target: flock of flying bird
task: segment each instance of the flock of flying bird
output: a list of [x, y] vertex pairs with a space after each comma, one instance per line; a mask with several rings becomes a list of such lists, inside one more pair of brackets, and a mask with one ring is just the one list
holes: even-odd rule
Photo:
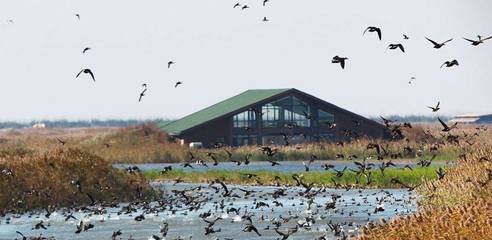
[[[484, 38], [480, 35], [477, 35], [477, 39], [475, 40], [467, 38], [462, 38], [472, 44], [470, 45], [477, 46], [484, 43], [483, 42], [492, 38], [491, 36]], [[373, 26], [368, 26], [363, 32], [363, 36], [367, 32], [372, 33], [376, 33], [379, 39], [382, 40], [382, 33], [381, 28]], [[447, 40], [443, 42], [437, 42], [427, 37], [425, 37], [433, 46], [433, 48], [437, 49], [441, 48], [447, 44], [445, 43], [452, 42], [453, 38]], [[337, 56], [332, 57], [332, 63], [340, 64], [341, 68], [344, 69], [346, 64], [345, 62], [350, 58]], [[398, 49], [405, 53], [405, 49], [402, 43], [390, 43], [386, 49], [394, 50]], [[458, 60], [454, 59], [453, 60], [447, 61], [442, 64], [441, 69], [443, 66], [448, 67], [459, 66]], [[403, 34], [403, 39], [406, 40], [411, 39], [405, 34]]]
[[[324, 219], [323, 211], [336, 209], [341, 202], [339, 195], [333, 194], [329, 197], [327, 188], [306, 182], [302, 174], [292, 174], [292, 179], [301, 190], [295, 193], [292, 199], [299, 199], [301, 205], [307, 204], [309, 210], [313, 204], [316, 210], [310, 215], [303, 218], [293, 213], [288, 216], [277, 216], [270, 219], [271, 224], [262, 230], [255, 225], [254, 221], [265, 221], [265, 215], [258, 216], [244, 208], [242, 215], [239, 208], [234, 208], [234, 200], [241, 198], [245, 199], [254, 198], [254, 206], [248, 206], [252, 209], [270, 209], [274, 214], [274, 207], [283, 207], [281, 198], [286, 196], [291, 186], [282, 186], [277, 178], [276, 189], [272, 192], [255, 197], [255, 190], [249, 190], [238, 187], [231, 188], [222, 179], [216, 179], [208, 184], [209, 192], [205, 191], [206, 187], [202, 186], [181, 190], [172, 190], [172, 195], [167, 195], [158, 200], [155, 205], [142, 201], [136, 201], [122, 207], [118, 214], [135, 215], [134, 221], [139, 222], [144, 221], [146, 214], [153, 214], [166, 211], [174, 213], [181, 211], [200, 211], [201, 207], [215, 198], [222, 199], [214, 203], [215, 213], [210, 210], [200, 213], [200, 218], [205, 222], [204, 235], [209, 236], [222, 230], [213, 226], [224, 219], [220, 216], [223, 212], [234, 213], [246, 222], [242, 231], [254, 234], [252, 236], [262, 236], [262, 231], [272, 230], [278, 235], [279, 239], [285, 240], [296, 233], [301, 229], [309, 229], [319, 218]], [[386, 168], [397, 166], [390, 160], [400, 158], [409, 153], [414, 153], [422, 159], [416, 164], [426, 168], [431, 165], [435, 155], [429, 159], [425, 159], [420, 155], [423, 151], [424, 144], [428, 144], [431, 151], [435, 151], [444, 144], [460, 144], [461, 139], [472, 146], [474, 136], [449, 134], [452, 130], [458, 128], [456, 123], [450, 126], [439, 118], [443, 133], [449, 133], [440, 137], [433, 136], [430, 132], [424, 132], [424, 137], [421, 145], [416, 148], [409, 145], [405, 146], [403, 151], [393, 152], [386, 146], [376, 143], [371, 143], [366, 146], [367, 151], [375, 151], [370, 157], [362, 156], [337, 154], [337, 158], [347, 158], [354, 161], [355, 169], [344, 168], [340, 170], [328, 163], [321, 165], [321, 170], [333, 171], [335, 177], [331, 179], [335, 188], [350, 190], [353, 186], [342, 184], [339, 180], [348, 170], [356, 173], [358, 183], [360, 178], [365, 178], [366, 186], [373, 182], [370, 170], [376, 167], [375, 163], [368, 161], [373, 157], [381, 162], [378, 168], [383, 175]], [[105, 213], [105, 207], [118, 207], [118, 203], [105, 203], [99, 202], [88, 195], [90, 202], [89, 206], [78, 208], [69, 209], [64, 213], [65, 221], [78, 220], [74, 234], [81, 234], [95, 228], [94, 224], [75, 218], [72, 212], [84, 212], [89, 216]], [[395, 121], [381, 117], [382, 121], [395, 138], [404, 138], [401, 128], [412, 128], [411, 123], [400, 124]], [[262, 146], [259, 150], [266, 155], [272, 167], [279, 166], [280, 162], [273, 160], [280, 149], [267, 146]], [[330, 221], [327, 225], [336, 237], [344, 239], [348, 237], [342, 226], [350, 223], [335, 223]], [[193, 168], [193, 161], [197, 166], [208, 167], [205, 159], [199, 159], [190, 151], [188, 162], [181, 165], [185, 168]], [[169, 224], [165, 221], [161, 223], [160, 234], [151, 236], [154, 240], [165, 239], [169, 230]], [[385, 211], [383, 203], [392, 196], [388, 192], [385, 197], [378, 200], [379, 202], [368, 215]], [[238, 165], [250, 165], [249, 154], [241, 161], [231, 159], [232, 154], [228, 150], [224, 149], [227, 154], [225, 161], [231, 161]], [[369, 26], [363, 32], [363, 36], [367, 33], [376, 33], [379, 40], [382, 40], [382, 31], [379, 27]], [[463, 38], [474, 46], [477, 46], [492, 38], [479, 36], [477, 40]], [[215, 167], [220, 163], [218, 153], [211, 151], [206, 154]], [[313, 154], [309, 161], [302, 163], [306, 172], [312, 170], [312, 164], [319, 159]], [[343, 70], [346, 65], [347, 57], [334, 56], [332, 62], [340, 65]], [[91, 69], [86, 68], [77, 73], [76, 78], [84, 74], [89, 75], [93, 82], [97, 81]], [[454, 39], [450, 39], [443, 42], [439, 42], [426, 38], [438, 50]], [[392, 182], [413, 191], [418, 186], [411, 186], [404, 183], [397, 178], [392, 178]], [[390, 43], [387, 48], [391, 50], [400, 50], [406, 52], [402, 43]], [[332, 199], [324, 204], [315, 203], [315, 199], [318, 194]], [[136, 165], [126, 168], [128, 174], [140, 174], [140, 170]], [[49, 227], [43, 220], [33, 226], [33, 230], [45, 229]], [[460, 65], [455, 59], [443, 63], [441, 67], [451, 67]], [[137, 101], [141, 102], [148, 89], [144, 82]], [[70, 183], [82, 194], [82, 185], [81, 181], [77, 179]], [[282, 232], [280, 227], [292, 220], [296, 220], [295, 225]], [[436, 172], [438, 179], [444, 179], [446, 172], [440, 167]], [[118, 239], [122, 234], [122, 230], [118, 229], [113, 232], [111, 239]], [[26, 237], [22, 232], [16, 232], [23, 239], [49, 239], [44, 237]], [[237, 2], [233, 7], [245, 10], [251, 7]], [[244, 177], [255, 180], [258, 176], [252, 173], [245, 173]], [[440, 102], [435, 106], [428, 106], [433, 112], [438, 112], [440, 108]], [[160, 174], [167, 174], [173, 167], [165, 167]], [[45, 218], [49, 219], [51, 214], [50, 210], [46, 209]], [[169, 61], [166, 68], [170, 69], [175, 62]], [[322, 240], [327, 238], [325, 233], [316, 239]], [[88, 47], [83, 49], [82, 54], [86, 53], [92, 49]], [[401, 168], [412, 170], [412, 165], [406, 165]], [[175, 88], [184, 83], [177, 81], [174, 86]], [[477, 135], [486, 128], [477, 128]], [[182, 182], [182, 179], [175, 179], [175, 184]], [[350, 144], [345, 142], [337, 142], [338, 145]], [[267, 4], [269, 0], [263, 0], [263, 7]], [[403, 39], [408, 40], [408, 36], [404, 34]], [[263, 185], [257, 178], [256, 183]], [[80, 14], [75, 15], [80, 21]], [[263, 21], [270, 21], [264, 16]], [[64, 141], [57, 139], [64, 146]], [[288, 137], [284, 136], [286, 143]]]

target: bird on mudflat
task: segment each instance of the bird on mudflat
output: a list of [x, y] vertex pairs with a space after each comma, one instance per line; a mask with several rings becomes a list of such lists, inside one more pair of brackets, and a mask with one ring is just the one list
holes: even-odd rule
[[93, 72], [89, 69], [82, 69], [76, 76], [77, 79], [80, 75], [80, 74], [84, 73], [85, 74], [89, 74], [95, 83], [95, 80], [96, 82]]
[[372, 32], [376, 32], [378, 35], [380, 41], [382, 38], [381, 29], [377, 27], [371, 26], [370, 26], [368, 27], [364, 30], [363, 35], [367, 32], [366, 31]]
[[344, 69], [345, 65], [345, 61], [349, 59], [346, 57], [340, 57], [337, 55], [338, 56], [334, 56], [332, 60], [332, 63], [339, 63], [342, 69]]
[[492, 36], [490, 36], [486, 38], [482, 38], [482, 36], [481, 35], [477, 35], [478, 40], [474, 40], [465, 38], [462, 39], [464, 39], [472, 43], [471, 44], [471, 45], [476, 46], [480, 45], [480, 44], [484, 43], [484, 41], [492, 38]]
[[438, 49], [442, 47], [448, 42], [452, 41], [454, 39], [452, 38], [447, 40], [441, 43], [436, 42], [433, 40], [426, 37], [425, 38], [434, 45], [434, 48]]
[[440, 68], [442, 68], [444, 66], [448, 67], [459, 66], [459, 64], [457, 60], [455, 59], [451, 61], [447, 61], [442, 64]]
[[403, 52], [405, 52], [404, 48], [402, 44], [398, 43], [399, 44], [390, 44], [388, 45], [388, 49], [392, 50], [400, 48], [399, 49]]

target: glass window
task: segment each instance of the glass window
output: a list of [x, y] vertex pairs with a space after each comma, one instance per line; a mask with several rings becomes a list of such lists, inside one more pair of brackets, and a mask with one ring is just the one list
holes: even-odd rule
[[256, 115], [254, 111], [248, 110], [249, 111], [242, 112], [233, 116], [233, 127], [236, 128], [255, 128], [256, 126]]
[[294, 125], [298, 127], [310, 127], [311, 122], [310, 119], [312, 114], [311, 114], [309, 105], [305, 102], [301, 100], [296, 97], [289, 96], [273, 102], [264, 105], [262, 108], [263, 117], [262, 118], [264, 127], [282, 127], [286, 125]]
[[329, 126], [335, 123], [334, 115], [328, 112], [324, 111], [320, 109], [318, 111], [318, 122], [319, 126]]

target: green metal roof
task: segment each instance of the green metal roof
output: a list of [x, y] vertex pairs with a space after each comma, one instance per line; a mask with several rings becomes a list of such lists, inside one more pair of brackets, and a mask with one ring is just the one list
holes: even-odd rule
[[274, 96], [289, 90], [291, 89], [257, 89], [253, 90], [248, 90], [240, 94], [227, 99], [194, 113], [177, 120], [170, 123], [159, 123], [158, 127], [162, 130], [168, 133], [178, 135], [184, 131], [227, 114], [255, 103]]

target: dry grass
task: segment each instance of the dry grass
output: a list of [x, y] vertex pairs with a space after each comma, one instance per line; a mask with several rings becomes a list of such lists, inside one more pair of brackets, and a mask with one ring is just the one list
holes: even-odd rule
[[[189, 160], [188, 148], [173, 142], [165, 133], [161, 132], [152, 123], [139, 126], [123, 128], [66, 129], [29, 129], [0, 131], [0, 150], [23, 152], [47, 152], [60, 147], [59, 139], [68, 142], [62, 147], [69, 148], [78, 148], [101, 157], [112, 163], [144, 163], [167, 162], [183, 162]], [[316, 155], [320, 159], [334, 159], [337, 154], [342, 154], [346, 156], [356, 155], [360, 158], [372, 156], [376, 158], [374, 150], [366, 150], [367, 144], [376, 142], [381, 145], [387, 147], [390, 153], [401, 154], [401, 158], [413, 159], [422, 156], [427, 158], [433, 155], [437, 155], [436, 160], [453, 160], [458, 157], [463, 148], [473, 148], [476, 141], [492, 145], [492, 133], [482, 131], [477, 139], [467, 143], [464, 139], [470, 138], [477, 132], [474, 125], [461, 127], [453, 133], [461, 136], [460, 144], [452, 144], [447, 141], [446, 136], [442, 137], [438, 125], [418, 125], [405, 131], [406, 139], [398, 141], [387, 141], [364, 139], [355, 140], [342, 146], [331, 143], [323, 143], [282, 146], [276, 146], [278, 151], [273, 160], [304, 160], [309, 159], [311, 155]], [[226, 151], [232, 152], [232, 160], [242, 160], [249, 154], [252, 160], [265, 160], [266, 156], [259, 151], [257, 146], [246, 146], [237, 148], [226, 148], [215, 150], [192, 150], [195, 156], [206, 161], [212, 160], [205, 154], [209, 151], [214, 151], [219, 161], [226, 161], [230, 160]], [[424, 139], [424, 130], [430, 131], [434, 137]], [[407, 145], [413, 151], [402, 151]], [[469, 143], [474, 143], [470, 147]], [[467, 137], [463, 137], [466, 133]]]
[[445, 176], [440, 180], [429, 181], [420, 187], [419, 191], [422, 197], [420, 201], [422, 208], [418, 213], [407, 217], [400, 217], [392, 220], [388, 223], [370, 224], [365, 228], [360, 239], [489, 239], [492, 234], [492, 160], [492, 149], [491, 145], [478, 147], [472, 151], [468, 151], [465, 156], [458, 160], [458, 165], [448, 170]]
[[[43, 153], [36, 153], [0, 152], [0, 200], [0, 215], [9, 212], [23, 212], [35, 209], [52, 209], [62, 207], [86, 206], [92, 202], [89, 195], [98, 203], [107, 203], [134, 200], [138, 198], [145, 199], [153, 195], [153, 191], [144, 178], [140, 175], [131, 174], [112, 168], [111, 164], [94, 155], [77, 150], [63, 150], [59, 149]], [[80, 181], [80, 191], [72, 181]], [[142, 197], [137, 195], [137, 189], [141, 192]]]

